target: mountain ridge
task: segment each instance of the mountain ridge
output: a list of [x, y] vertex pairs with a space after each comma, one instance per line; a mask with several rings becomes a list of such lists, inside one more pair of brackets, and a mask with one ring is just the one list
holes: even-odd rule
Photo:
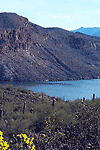
[[[4, 13], [2, 19], [0, 19], [2, 30], [0, 30], [0, 80], [3, 81], [9, 80], [8, 81], [18, 82], [24, 81], [22, 82], [44, 81], [48, 80], [49, 81], [70, 80], [91, 79], [95, 78], [99, 78], [100, 74], [100, 37], [90, 36], [85, 34], [79, 33], [75, 33], [59, 28], [54, 27], [48, 28], [44, 28], [38, 25], [31, 22], [26, 18], [16, 14]], [[9, 20], [10, 24], [4, 21], [4, 16], [5, 15], [7, 20]], [[12, 21], [13, 23], [14, 26], [12, 26]]]
[[98, 36], [98, 32], [100, 32], [100, 27], [91, 27], [83, 28], [85, 27], [81, 27], [75, 30], [70, 30], [75, 33], [75, 32], [79, 32], [89, 35], [94, 36]]

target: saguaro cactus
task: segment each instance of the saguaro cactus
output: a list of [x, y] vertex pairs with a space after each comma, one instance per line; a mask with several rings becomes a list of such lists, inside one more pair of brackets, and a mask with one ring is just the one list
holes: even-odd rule
[[0, 122], [1, 120], [2, 118], [3, 120], [3, 111], [4, 110], [0, 109]]
[[26, 102], [24, 102], [23, 111], [23, 115], [25, 111], [25, 106]]
[[96, 99], [95, 98], [95, 94], [93, 94], [92, 100]]
[[53, 102], [52, 100], [52, 106], [54, 106], [56, 100], [55, 97], [52, 97]]
[[4, 101], [4, 91], [2, 94], [2, 98]]
[[85, 97], [83, 97], [82, 100], [82, 105], [85, 100]]
[[42, 95], [42, 105], [44, 101], [43, 97], [43, 93]]
[[2, 109], [0, 109], [0, 120], [2, 116]]

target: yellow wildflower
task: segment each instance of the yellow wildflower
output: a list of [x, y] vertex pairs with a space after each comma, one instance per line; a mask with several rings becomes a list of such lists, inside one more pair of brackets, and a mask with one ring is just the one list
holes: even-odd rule
[[3, 134], [0, 130], [0, 150], [4, 150], [8, 149], [9, 146], [6, 141], [3, 141], [3, 137], [2, 136]]
[[3, 132], [0, 131], [0, 135], [2, 138]]
[[[30, 138], [28, 138], [26, 134], [21, 134], [16, 136], [19, 136], [21, 139], [23, 135], [24, 141], [26, 143], [32, 145], [34, 143], [32, 142], [34, 139], [33, 137], [29, 143]], [[35, 150], [35, 145], [33, 145], [31, 150]]]
[[30, 142], [30, 145], [34, 143], [32, 142], [34, 139], [33, 137]]
[[35, 150], [35, 145], [33, 145], [31, 150]]

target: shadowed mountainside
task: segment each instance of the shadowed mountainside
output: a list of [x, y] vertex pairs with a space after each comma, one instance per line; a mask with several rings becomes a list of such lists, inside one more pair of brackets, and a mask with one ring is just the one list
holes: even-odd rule
[[36, 24], [32, 23], [25, 18], [14, 13], [0, 13], [0, 81], [4, 81], [6, 80], [19, 82], [17, 81], [43, 81], [48, 80], [52, 81], [57, 80], [68, 80], [75, 79], [73, 80], [84, 79], [88, 79], [99, 78], [100, 72], [100, 38], [80, 33], [79, 32], [75, 33], [59, 28], [54, 27], [50, 28], [44, 28]]

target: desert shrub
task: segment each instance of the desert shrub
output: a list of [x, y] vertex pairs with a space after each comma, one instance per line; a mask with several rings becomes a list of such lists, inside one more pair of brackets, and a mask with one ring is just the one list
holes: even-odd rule
[[39, 149], [41, 146], [41, 150], [44, 149], [56, 149], [54, 150], [59, 149], [57, 148], [61, 146], [61, 142], [64, 140], [64, 136], [63, 131], [64, 133], [63, 128], [62, 130], [61, 128], [62, 132], [59, 132], [58, 129], [56, 133], [55, 131], [55, 127], [56, 128], [53, 123], [54, 122], [56, 121], [54, 119], [53, 122], [51, 121], [50, 117], [46, 120], [44, 121], [46, 121], [46, 125], [44, 129], [38, 134], [34, 133], [34, 138], [35, 136], [34, 141], [35, 146], [36, 144], [36, 149]]
[[[78, 115], [77, 113], [75, 120], [76, 119], [77, 121], [77, 125], [75, 126], [79, 125], [81, 128], [80, 127], [81, 133], [82, 135], [81, 140], [85, 138], [82, 137], [86, 137], [85, 139], [85, 143], [84, 143], [86, 147], [86, 141], [91, 143], [91, 144], [94, 148], [98, 148], [95, 146], [98, 145], [97, 139], [98, 133], [99, 135], [98, 130], [98, 118], [96, 114], [98, 113], [93, 108], [91, 105], [85, 105], [84, 103], [83, 108], [83, 110], [80, 110]], [[95, 137], [94, 135], [95, 132]], [[89, 139], [90, 137], [90, 141]]]
[[20, 86], [16, 88], [18, 89], [16, 90], [22, 91], [20, 92], [25, 93], [29, 94], [30, 92], [30, 91], [26, 89], [21, 86]]
[[0, 85], [0, 89], [4, 89], [4, 87], [1, 83]]
[[9, 102], [14, 101], [14, 97], [13, 96], [9, 96], [9, 95], [5, 93], [4, 96], [4, 100], [5, 102]]
[[36, 122], [36, 118], [34, 117], [35, 118], [31, 118], [30, 115], [27, 119], [25, 118], [21, 121], [23, 126], [22, 130], [21, 128], [22, 132], [25, 128], [29, 129], [27, 128], [34, 127], [34, 123]]
[[1, 119], [0, 122], [0, 130], [3, 130], [4, 132], [5, 128], [5, 124], [4, 120]]
[[4, 86], [5, 91], [6, 90], [10, 90], [11, 92], [14, 88], [12, 84], [8, 84]]
[[52, 112], [52, 106], [48, 104], [50, 103], [48, 102], [46, 103], [44, 103], [40, 105], [36, 105], [36, 107], [34, 109], [35, 112], [37, 112], [39, 119], [41, 117], [45, 118], [43, 117], [50, 115]]
[[[64, 127], [66, 124], [69, 125], [73, 124], [77, 121], [75, 119], [74, 121], [75, 115], [74, 114], [68, 113], [64, 110], [62, 109], [63, 110], [60, 109], [56, 111], [56, 124], [57, 122], [60, 126]], [[52, 118], [52, 117], [51, 116], [51, 118]]]
[[2, 93], [4, 89], [0, 87], [0, 93]]
[[59, 97], [57, 97], [57, 101], [59, 102], [63, 100]]
[[57, 108], [57, 110], [62, 110], [62, 109], [68, 112], [69, 114], [71, 111], [71, 107], [70, 109], [69, 104], [62, 102], [59, 103], [58, 101], [55, 105], [55, 108]]

